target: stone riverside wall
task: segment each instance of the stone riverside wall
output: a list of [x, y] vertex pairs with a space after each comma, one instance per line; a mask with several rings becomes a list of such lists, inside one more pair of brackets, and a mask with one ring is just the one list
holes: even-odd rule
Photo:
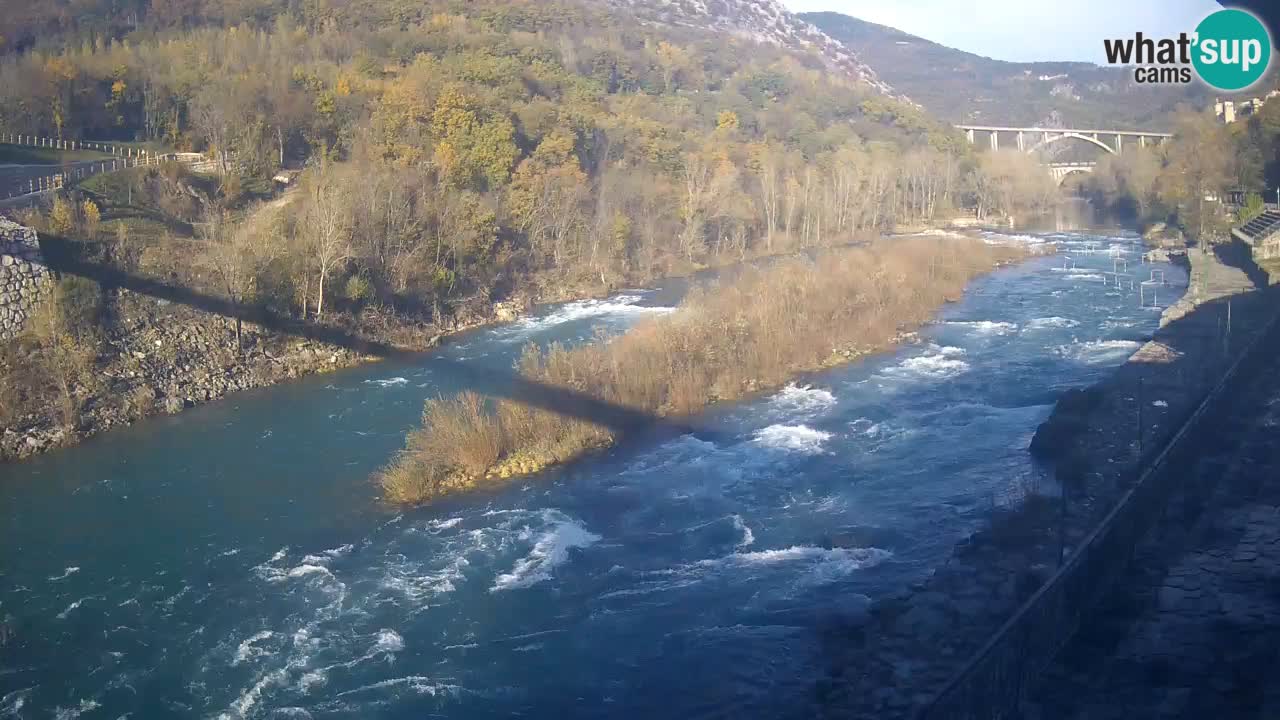
[[[1068, 560], [915, 716], [919, 720], [985, 720], [1018, 716], [1016, 709], [1037, 678], [1079, 628], [1090, 623], [1090, 614], [1110, 590], [1128, 578], [1130, 559], [1150, 529], [1164, 514], [1175, 494], [1206, 496], [1221, 473], [1194, 473], [1203, 458], [1202, 438], [1229, 417], [1232, 399], [1272, 363], [1280, 319], [1280, 288], [1254, 289], [1242, 269], [1223, 265], [1214, 254], [1192, 249], [1193, 285], [1189, 304], [1166, 311], [1171, 319], [1114, 375], [1093, 388], [1093, 398], [1064, 409], [1062, 402], [1036, 434], [1052, 436], [1045, 445], [1070, 450], [1081, 468], [1076, 491], [1087, 504], [1075, 512], [1085, 520], [1066, 532]], [[1071, 466], [1068, 454], [1053, 459]], [[1095, 526], [1092, 517], [1110, 508]], [[1081, 530], [1093, 527], [1087, 536], [1079, 537]], [[1121, 492], [1117, 503], [1108, 499]]]
[[958, 544], [949, 562], [901, 594], [872, 603], [863, 622], [851, 617], [845, 628], [835, 624], [824, 647], [830, 667], [818, 692], [834, 716], [883, 720], [993, 720], [1014, 717], [1018, 701], [1103, 595], [1124, 576], [1136, 542], [1165, 507], [1171, 490], [1185, 487], [1178, 472], [1198, 462], [1197, 428], [1211, 427], [1223, 411], [1221, 404], [1275, 354], [1266, 352], [1280, 306], [1280, 287], [1243, 290], [1245, 271], [1221, 265], [1210, 252], [1190, 260], [1205, 285], [1193, 310], [1171, 320], [1123, 366], [1090, 390], [1062, 398], [1031, 444], [1050, 451], [1047, 463], [1063, 463], [1057, 479], [1070, 487], [1070, 503], [1062, 503], [1053, 485], [1043, 493], [1031, 489], [1025, 502], [993, 511], [991, 524]]
[[22, 331], [33, 312], [50, 287], [50, 274], [43, 261], [35, 230], [17, 224], [11, 221], [0, 218], [0, 340], [12, 339]]

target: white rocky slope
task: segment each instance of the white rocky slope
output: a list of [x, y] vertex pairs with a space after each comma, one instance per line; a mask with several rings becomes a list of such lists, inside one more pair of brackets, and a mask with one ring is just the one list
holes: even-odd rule
[[844, 73], [887, 95], [896, 95], [892, 87], [878, 78], [875, 72], [860, 60], [856, 52], [790, 12], [777, 0], [603, 0], [606, 4], [625, 9], [643, 22], [725, 32], [757, 41], [803, 52], [816, 51], [832, 70]]

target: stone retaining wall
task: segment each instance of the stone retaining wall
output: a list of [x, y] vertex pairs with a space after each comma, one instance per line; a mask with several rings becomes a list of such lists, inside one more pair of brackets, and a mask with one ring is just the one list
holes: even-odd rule
[[8, 340], [15, 337], [23, 330], [38, 304], [50, 289], [50, 274], [43, 261], [35, 230], [17, 224], [0, 217], [0, 340]]

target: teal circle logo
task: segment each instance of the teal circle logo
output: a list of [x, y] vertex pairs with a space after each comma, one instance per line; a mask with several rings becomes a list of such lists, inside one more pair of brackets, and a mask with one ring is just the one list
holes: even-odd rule
[[1233, 91], [1246, 89], [1262, 78], [1270, 64], [1272, 47], [1270, 35], [1265, 25], [1250, 12], [1238, 9], [1225, 9], [1210, 14], [1197, 26], [1195, 44], [1192, 54], [1192, 62], [1201, 79], [1216, 90]]

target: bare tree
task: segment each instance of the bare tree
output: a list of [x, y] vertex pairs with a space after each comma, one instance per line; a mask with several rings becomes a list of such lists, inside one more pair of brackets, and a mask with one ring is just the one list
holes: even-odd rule
[[354, 256], [351, 241], [351, 217], [342, 192], [337, 184], [337, 179], [329, 168], [322, 168], [314, 177], [303, 213], [302, 228], [306, 241], [304, 245], [311, 252], [316, 271], [317, 282], [316, 319], [322, 319], [324, 309], [326, 284], [334, 272]]
[[226, 94], [219, 86], [212, 84], [203, 88], [190, 103], [190, 114], [192, 123], [215, 153], [219, 161], [220, 169], [224, 175], [228, 169], [227, 156], [231, 121], [229, 115], [230, 109], [225, 101]]
[[[234, 306], [242, 308], [253, 293], [258, 281], [259, 270], [270, 263], [281, 244], [278, 237], [279, 214], [260, 208], [249, 211], [247, 220], [241, 223], [232, 222], [220, 208], [211, 205], [206, 207], [204, 221], [198, 228], [200, 237], [203, 242], [202, 259], [212, 272], [217, 281], [219, 289]], [[241, 315], [237, 313], [235, 320], [236, 351], [243, 350], [243, 332]]]
[[778, 149], [766, 144], [761, 147], [755, 159], [754, 167], [764, 220], [766, 235], [766, 248], [770, 253], [773, 249], [773, 233], [778, 224], [779, 202], [781, 191], [779, 178], [781, 161]]

